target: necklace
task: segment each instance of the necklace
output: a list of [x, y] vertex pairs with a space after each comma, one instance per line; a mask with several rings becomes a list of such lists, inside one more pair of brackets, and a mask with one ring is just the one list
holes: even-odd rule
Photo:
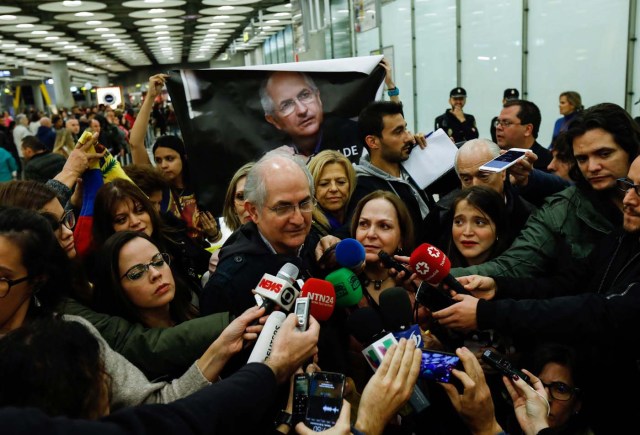
[[365, 287], [372, 283], [374, 284], [374, 290], [380, 290], [383, 282], [384, 282], [390, 278], [389, 276], [383, 279], [379, 280], [375, 280], [371, 279], [365, 275], [365, 279], [364, 281]]

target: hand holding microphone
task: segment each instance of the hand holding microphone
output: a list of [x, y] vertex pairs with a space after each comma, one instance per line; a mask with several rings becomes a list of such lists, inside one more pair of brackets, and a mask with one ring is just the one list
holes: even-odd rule
[[410, 257], [410, 264], [413, 270], [415, 271], [419, 278], [433, 286], [437, 286], [442, 282], [455, 291], [460, 294], [471, 294], [449, 273], [451, 266], [450, 261], [442, 251], [436, 247], [427, 243], [424, 243], [414, 250]]
[[285, 311], [289, 312], [293, 306], [295, 299], [299, 296], [300, 292], [297, 288], [296, 279], [299, 273], [298, 267], [291, 263], [285, 263], [275, 276], [265, 273], [255, 288], [255, 293], [261, 297], [263, 301], [261, 307], [265, 308], [267, 314], [271, 313], [276, 307], [280, 307]]

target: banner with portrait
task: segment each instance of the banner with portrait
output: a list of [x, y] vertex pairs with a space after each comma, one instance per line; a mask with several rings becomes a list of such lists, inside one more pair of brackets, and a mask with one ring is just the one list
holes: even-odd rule
[[364, 57], [222, 69], [190, 70], [172, 70], [167, 85], [178, 120], [187, 151], [190, 175], [200, 206], [220, 216], [227, 187], [235, 171], [247, 162], [259, 159], [266, 152], [287, 144], [305, 155], [312, 155], [323, 149], [336, 149], [357, 163], [363, 147], [357, 135], [357, 115], [367, 104], [380, 97], [385, 71], [379, 64], [382, 56]]

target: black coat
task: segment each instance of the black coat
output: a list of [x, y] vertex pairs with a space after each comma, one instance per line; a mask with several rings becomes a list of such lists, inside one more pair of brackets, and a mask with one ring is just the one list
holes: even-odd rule
[[550, 278], [510, 279], [500, 278], [499, 289], [507, 286], [511, 289], [507, 294], [513, 298], [522, 287], [522, 295], [527, 297], [537, 290], [542, 296], [570, 295], [541, 299], [503, 299], [492, 301], [479, 300], [477, 308], [477, 321], [480, 328], [504, 331], [532, 341], [560, 341], [578, 347], [582, 354], [581, 363], [585, 363], [589, 381], [584, 387], [584, 405], [583, 409], [596, 433], [615, 433], [618, 428], [632, 427], [640, 401], [637, 395], [628, 393], [640, 389], [640, 373], [637, 362], [640, 358], [640, 341], [638, 333], [640, 326], [640, 242], [637, 234], [612, 234], [602, 239], [589, 258], [586, 266], [578, 264], [563, 269], [560, 275]]

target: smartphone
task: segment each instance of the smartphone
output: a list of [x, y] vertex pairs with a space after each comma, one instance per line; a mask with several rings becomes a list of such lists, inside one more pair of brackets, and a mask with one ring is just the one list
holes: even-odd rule
[[332, 428], [338, 420], [341, 411], [345, 381], [345, 376], [339, 373], [325, 372], [316, 372], [309, 375], [309, 389], [307, 410], [305, 420], [305, 424], [315, 432], [323, 431]]
[[294, 312], [298, 319], [298, 324], [296, 327], [296, 329], [302, 332], [306, 331], [308, 327], [309, 322], [310, 304], [310, 297], [300, 297], [296, 299], [295, 305]]
[[292, 412], [293, 428], [298, 423], [304, 421], [308, 404], [309, 384], [309, 379], [307, 375], [303, 373], [301, 374], [296, 374], [294, 378], [294, 391]]
[[483, 352], [481, 359], [486, 362], [492, 367], [496, 369], [507, 377], [511, 378], [514, 374], [517, 375], [526, 382], [530, 384], [530, 380], [529, 376], [514, 367], [510, 361], [509, 361], [502, 355], [489, 349], [488, 349]]
[[500, 172], [508, 168], [513, 165], [519, 160], [523, 159], [528, 149], [511, 148], [503, 154], [484, 164], [479, 168], [480, 171], [491, 172]]
[[412, 272], [410, 271], [400, 263], [397, 261], [390, 255], [383, 250], [379, 251], [378, 256], [382, 263], [383, 263], [384, 267], [388, 269], [393, 268], [399, 273], [401, 272], [405, 272], [405, 280], [411, 276]]
[[463, 366], [458, 356], [452, 353], [437, 351], [432, 351], [427, 349], [423, 349], [419, 375], [420, 378], [439, 382], [450, 383], [459, 383], [459, 379], [452, 374], [452, 369], [464, 370]]
[[456, 303], [456, 301], [439, 289], [430, 285], [425, 282], [423, 282], [416, 291], [415, 298], [417, 302], [423, 305], [433, 312], [446, 308]]

